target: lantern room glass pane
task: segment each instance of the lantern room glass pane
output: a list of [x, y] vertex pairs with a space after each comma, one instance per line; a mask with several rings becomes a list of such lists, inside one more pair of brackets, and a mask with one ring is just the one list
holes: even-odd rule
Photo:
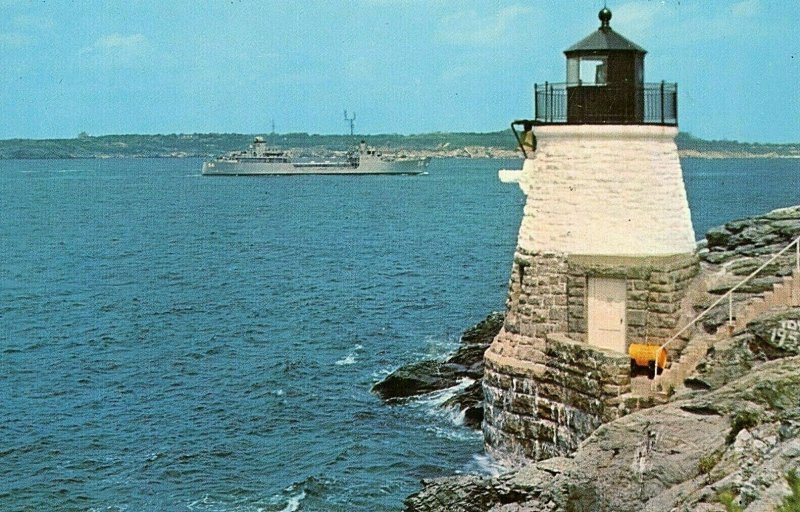
[[579, 78], [581, 85], [607, 85], [607, 58], [603, 57], [581, 57], [579, 65]]
[[567, 83], [571, 85], [577, 85], [579, 81], [580, 58], [569, 58], [567, 61]]

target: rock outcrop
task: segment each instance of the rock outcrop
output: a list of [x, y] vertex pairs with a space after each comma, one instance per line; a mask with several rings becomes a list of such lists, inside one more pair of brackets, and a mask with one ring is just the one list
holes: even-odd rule
[[[762, 216], [753, 217], [729, 222], [722, 226], [710, 229], [706, 234], [707, 247], [708, 251], [700, 253], [701, 259], [710, 263], [719, 264], [742, 258], [755, 258], [775, 253], [800, 235], [800, 205], [772, 211]], [[757, 267], [756, 262], [747, 259], [742, 262], [737, 270], [740, 275], [746, 275]], [[786, 271], [786, 269], [778, 269], [779, 265], [775, 265], [776, 269]]]
[[486, 350], [503, 325], [504, 317], [503, 313], [491, 313], [488, 317], [464, 332], [461, 338], [461, 347], [452, 355], [445, 360], [424, 360], [401, 367], [373, 386], [372, 391], [388, 402], [396, 401], [455, 386], [466, 377], [475, 381], [463, 390], [444, 403], [444, 407], [456, 407], [463, 411], [465, 424], [473, 428], [480, 428], [483, 417], [483, 401], [482, 380], [484, 372], [484, 364], [483, 355]]
[[[750, 321], [742, 333], [716, 343], [669, 402], [609, 421], [598, 428], [568, 456], [550, 458], [495, 477], [461, 476], [423, 482], [424, 490], [406, 499], [407, 512], [512, 511], [586, 512], [664, 511], [716, 511], [743, 510], [747, 512], [772, 511], [791, 492], [785, 476], [800, 467], [800, 307], [773, 309]], [[763, 216], [731, 222], [710, 231], [699, 255], [708, 292], [694, 305], [698, 313], [714, 300], [714, 295], [726, 292], [800, 234], [800, 206], [773, 211]], [[738, 289], [734, 300], [744, 303], [789, 275], [796, 264], [794, 249], [765, 269], [748, 287]], [[727, 303], [703, 322], [706, 330], [713, 331], [727, 320]]]
[[800, 464], [800, 360], [796, 343], [792, 348], [773, 341], [771, 325], [778, 325], [787, 318], [800, 319], [800, 308], [767, 317], [743, 334], [731, 340], [730, 346], [711, 355], [706, 365], [698, 373], [708, 390], [688, 392], [668, 404], [637, 412], [601, 426], [569, 457], [552, 458], [494, 478], [454, 477], [424, 482], [424, 490], [406, 501], [408, 512], [547, 511], [553, 512], [700, 511], [725, 511], [719, 500], [727, 491], [747, 511], [771, 511], [790, 490], [783, 476]]

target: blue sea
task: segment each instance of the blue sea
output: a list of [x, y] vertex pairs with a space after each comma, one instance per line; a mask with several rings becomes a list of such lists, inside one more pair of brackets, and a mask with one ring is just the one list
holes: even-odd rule
[[[419, 479], [462, 473], [486, 473], [494, 468], [483, 454], [481, 435], [462, 426], [458, 413], [438, 407], [448, 392], [388, 406], [369, 392], [372, 385], [397, 367], [420, 359], [443, 357], [457, 346], [460, 333], [494, 310], [502, 310], [524, 199], [518, 187], [499, 183], [496, 170], [519, 167], [518, 161], [434, 159], [426, 176], [201, 177], [197, 159], [98, 160], [0, 161], [0, 510], [61, 511], [399, 511], [404, 497], [420, 488]], [[689, 199], [698, 238], [712, 225], [799, 202], [799, 160], [687, 160], [683, 161]]]

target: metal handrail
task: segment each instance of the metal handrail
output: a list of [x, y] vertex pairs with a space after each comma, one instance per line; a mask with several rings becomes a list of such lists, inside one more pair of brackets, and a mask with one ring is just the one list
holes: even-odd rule
[[582, 82], [570, 83], [554, 83], [534, 84], [534, 117], [539, 124], [634, 124], [678, 126], [678, 92], [677, 83], [662, 82], [652, 83], [622, 83], [588, 84]]
[[[800, 237], [797, 237], [763, 264], [741, 281], [729, 290], [691, 321], [682, 328], [668, 340], [660, 346], [656, 353], [656, 358], [658, 358], [668, 345], [674, 341], [689, 328], [695, 324], [718, 305], [727, 297], [728, 301], [729, 325], [731, 325], [733, 317], [732, 296], [737, 289], [749, 281], [793, 246], [796, 246], [796, 270], [800, 274]], [[658, 369], [657, 364], [654, 373], [654, 379], [657, 375]]]

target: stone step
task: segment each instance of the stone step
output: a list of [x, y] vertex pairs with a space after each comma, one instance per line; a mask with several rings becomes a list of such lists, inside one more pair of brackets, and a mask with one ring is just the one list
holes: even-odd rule
[[790, 291], [790, 298], [789, 305], [793, 307], [800, 306], [800, 275], [797, 275], [797, 271], [794, 271], [791, 277], [784, 277], [784, 283], [789, 287]]
[[777, 305], [785, 304], [788, 300], [790, 296], [788, 287], [781, 283], [775, 283], [773, 286], [773, 298]]
[[683, 356], [679, 361], [679, 364], [685, 367], [690, 366], [696, 363], [702, 358], [704, 354], [702, 354], [702, 356], [699, 352], [698, 354], [688, 357], [684, 358]]
[[666, 399], [667, 390], [682, 386], [687, 376], [691, 374], [713, 345], [715, 341], [730, 337], [733, 333], [743, 330], [749, 322], [773, 308], [787, 306], [800, 306], [800, 266], [792, 271], [792, 275], [783, 277], [782, 282], [773, 284], [773, 289], [751, 299], [742, 305], [735, 306], [734, 313], [734, 320], [722, 325], [714, 335], [703, 337], [694, 337], [684, 348], [678, 360], [671, 363], [668, 369], [654, 380], [655, 388], [660, 390], [655, 396]]
[[651, 397], [654, 393], [654, 389], [653, 391], [655, 381], [643, 376], [639, 376], [631, 379], [631, 394], [635, 396], [642, 397]]

